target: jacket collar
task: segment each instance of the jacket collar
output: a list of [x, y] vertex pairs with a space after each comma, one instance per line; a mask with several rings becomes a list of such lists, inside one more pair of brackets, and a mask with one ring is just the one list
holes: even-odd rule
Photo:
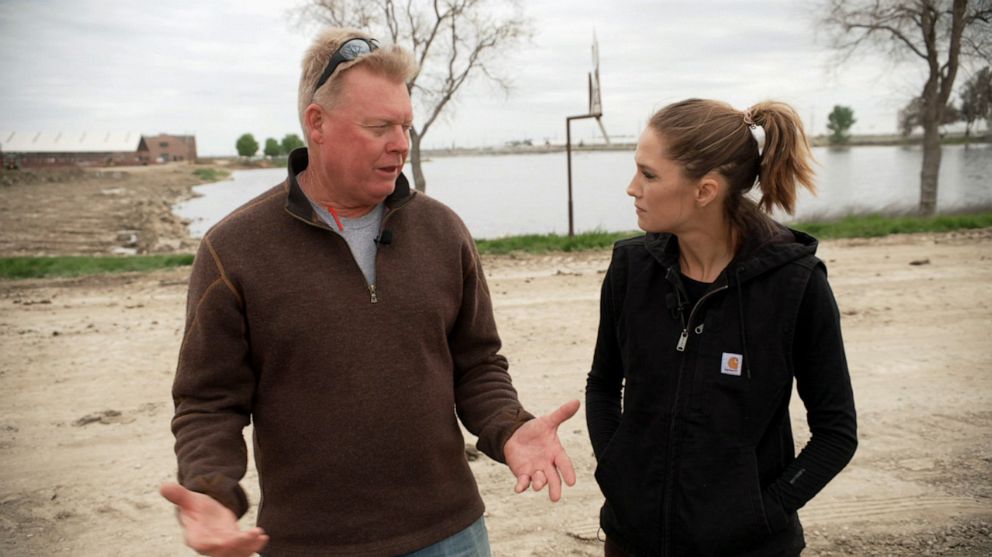
[[[292, 151], [288, 158], [288, 175], [286, 183], [287, 195], [286, 210], [295, 216], [307, 222], [319, 223], [320, 219], [315, 213], [309, 201], [298, 182], [297, 175], [308, 167], [309, 160], [307, 148], [299, 148]], [[387, 211], [398, 209], [414, 197], [417, 191], [411, 191], [407, 178], [401, 173], [397, 178], [394, 191], [385, 199], [384, 203]]]
[[770, 236], [746, 242], [731, 264], [739, 280], [744, 281], [807, 256], [814, 255], [818, 246], [818, 241], [806, 233], [786, 227], [780, 224], [776, 224], [776, 229]]
[[[762, 237], [749, 236], [724, 273], [727, 277], [736, 276], [738, 280], [745, 281], [765, 272], [806, 256], [815, 254], [818, 244], [815, 238], [803, 232], [788, 228], [777, 223], [773, 234]], [[676, 274], [680, 271], [679, 260], [679, 246], [677, 237], [667, 233], [648, 233], [644, 238], [644, 245], [651, 255], [672, 274]]]

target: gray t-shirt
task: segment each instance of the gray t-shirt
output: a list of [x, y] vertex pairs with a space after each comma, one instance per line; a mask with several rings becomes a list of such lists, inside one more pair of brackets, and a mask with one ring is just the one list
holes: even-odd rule
[[327, 209], [310, 200], [312, 206], [318, 215], [334, 232], [339, 234], [347, 243], [355, 260], [365, 277], [368, 285], [374, 285], [376, 277], [375, 262], [377, 247], [376, 240], [384, 213], [384, 206], [381, 202], [372, 211], [358, 218], [349, 218], [338, 216], [341, 223], [341, 228]]

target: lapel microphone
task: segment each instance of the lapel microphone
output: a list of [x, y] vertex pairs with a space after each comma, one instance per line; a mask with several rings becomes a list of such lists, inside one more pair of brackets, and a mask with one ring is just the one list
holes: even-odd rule
[[391, 245], [393, 238], [393, 232], [389, 229], [384, 229], [374, 240], [375, 243], [379, 245], [386, 246]]

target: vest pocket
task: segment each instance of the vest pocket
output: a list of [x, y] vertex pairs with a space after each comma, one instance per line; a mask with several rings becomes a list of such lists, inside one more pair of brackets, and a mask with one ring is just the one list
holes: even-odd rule
[[596, 468], [595, 477], [607, 501], [600, 518], [606, 529], [614, 528], [647, 543], [657, 543], [661, 504], [661, 476], [657, 471], [656, 455], [664, 453], [659, 450], [645, 449], [643, 439], [639, 443], [637, 437], [626, 432], [627, 428], [623, 422], [604, 452]]
[[753, 548], [771, 534], [764, 512], [756, 459], [750, 447], [722, 447], [698, 453], [683, 453], [677, 490], [676, 523], [682, 526], [674, 532], [684, 532], [689, 545], [702, 555], [725, 555], [742, 553]]

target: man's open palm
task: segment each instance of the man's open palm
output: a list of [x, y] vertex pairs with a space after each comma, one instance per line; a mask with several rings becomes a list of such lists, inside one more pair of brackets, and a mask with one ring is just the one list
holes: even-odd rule
[[189, 490], [178, 484], [172, 482], [161, 485], [160, 494], [178, 507], [180, 524], [184, 527], [186, 544], [199, 553], [213, 557], [247, 557], [259, 551], [265, 546], [269, 539], [262, 529], [258, 528], [242, 531], [238, 527], [237, 518], [233, 512], [209, 496]]
[[573, 466], [560, 442], [557, 432], [559, 425], [573, 416], [579, 408], [579, 400], [573, 400], [564, 404], [552, 413], [529, 421], [516, 430], [504, 446], [504, 456], [508, 466], [517, 479], [515, 492], [521, 493], [531, 485], [536, 492], [548, 484], [550, 500], [557, 502], [561, 496], [561, 484], [562, 478], [568, 486], [574, 485], [576, 479]]

